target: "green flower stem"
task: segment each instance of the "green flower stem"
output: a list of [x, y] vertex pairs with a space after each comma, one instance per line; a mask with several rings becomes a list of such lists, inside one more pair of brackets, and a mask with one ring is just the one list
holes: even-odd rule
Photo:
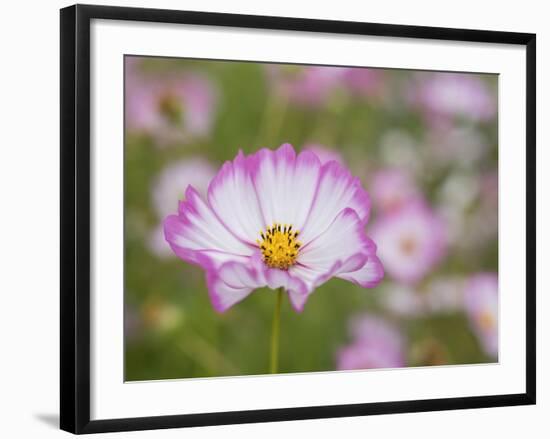
[[283, 289], [282, 287], [277, 290], [276, 297], [276, 302], [274, 310], [272, 325], [271, 341], [270, 360], [270, 373], [274, 374], [278, 372], [279, 343], [280, 327], [280, 322], [281, 310], [283, 298]]

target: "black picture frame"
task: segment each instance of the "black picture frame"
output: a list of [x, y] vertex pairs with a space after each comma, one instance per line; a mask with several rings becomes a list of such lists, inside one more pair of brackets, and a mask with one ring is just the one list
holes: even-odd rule
[[[397, 413], [536, 404], [535, 304], [536, 286], [536, 203], [535, 171], [536, 149], [536, 34], [521, 33], [307, 19], [137, 8], [76, 5], [60, 10], [60, 67], [61, 101], [60, 119], [61, 145], [61, 219], [60, 358], [60, 427], [75, 434], [275, 421]], [[90, 23], [92, 19], [121, 20], [296, 31], [445, 40], [522, 45], [526, 47], [526, 156], [527, 160], [526, 237], [526, 359], [525, 393], [500, 395], [292, 408], [143, 417], [122, 419], [90, 420], [90, 413], [90, 183]]]

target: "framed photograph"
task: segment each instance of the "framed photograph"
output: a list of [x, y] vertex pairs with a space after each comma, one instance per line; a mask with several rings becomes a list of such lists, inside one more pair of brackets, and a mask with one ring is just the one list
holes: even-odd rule
[[61, 428], [74, 433], [86, 433], [535, 404], [535, 34], [165, 10], [76, 5], [61, 10]]

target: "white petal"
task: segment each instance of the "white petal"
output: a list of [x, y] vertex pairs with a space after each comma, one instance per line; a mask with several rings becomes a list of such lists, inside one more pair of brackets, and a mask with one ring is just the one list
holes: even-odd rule
[[355, 255], [360, 254], [366, 255], [372, 251], [374, 247], [372, 243], [366, 236], [361, 221], [353, 209], [345, 209], [334, 219], [332, 223], [325, 231], [312, 241], [305, 245], [300, 251], [298, 257], [298, 263], [320, 273], [327, 273], [339, 260], [342, 264]]
[[370, 288], [375, 286], [380, 282], [384, 275], [383, 267], [379, 259], [373, 254], [368, 257], [367, 262], [359, 269], [355, 271], [347, 272], [343, 270], [336, 275], [338, 277], [356, 284], [366, 288]]
[[179, 215], [172, 215], [165, 219], [164, 226], [166, 239], [173, 249], [178, 248], [184, 253], [199, 251], [207, 251], [240, 256], [249, 256], [254, 250], [238, 239], [222, 225], [208, 205], [201, 200], [197, 192], [190, 185], [186, 192], [186, 200], [181, 202]]
[[368, 219], [370, 208], [370, 201], [368, 195], [362, 187], [359, 179], [352, 176], [348, 170], [336, 162], [332, 161], [323, 165], [318, 186], [312, 206], [306, 223], [302, 231], [300, 239], [304, 245], [314, 239], [326, 230], [331, 224], [339, 213], [346, 208], [351, 208], [356, 212], [362, 224], [365, 224]]
[[219, 312], [223, 312], [238, 302], [244, 299], [255, 289], [266, 284], [259, 272], [254, 268], [250, 257], [244, 260], [238, 262], [234, 261], [230, 261], [223, 264], [218, 268], [213, 267], [207, 268], [207, 281], [210, 298], [215, 309]]
[[238, 237], [243, 241], [254, 244], [265, 224], [261, 212], [258, 200], [246, 162], [247, 160], [240, 151], [234, 161], [225, 163], [222, 168], [210, 184], [208, 191], [208, 202], [222, 223]]
[[292, 224], [295, 230], [301, 230], [308, 216], [314, 196], [320, 173], [320, 162], [314, 154], [308, 151], [302, 152], [297, 157], [292, 146], [284, 144], [276, 152], [266, 149], [260, 150], [250, 158], [253, 175], [253, 179], [263, 215], [267, 226], [275, 222], [285, 224]]

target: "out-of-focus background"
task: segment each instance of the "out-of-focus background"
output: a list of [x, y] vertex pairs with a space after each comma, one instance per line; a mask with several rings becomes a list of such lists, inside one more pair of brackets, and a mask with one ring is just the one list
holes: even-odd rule
[[297, 315], [285, 301], [281, 324], [280, 372], [295, 372], [493, 362], [498, 357], [497, 282], [498, 261], [497, 76], [489, 75], [355, 68], [345, 68], [151, 58], [125, 57], [125, 238], [125, 379], [140, 380], [267, 373], [269, 338], [275, 296], [271, 290], [259, 290], [223, 314], [215, 313], [209, 301], [202, 271], [174, 257], [162, 236], [161, 220], [174, 211], [188, 183], [204, 193], [210, 180], [223, 161], [232, 159], [240, 148], [247, 154], [265, 146], [274, 148], [285, 142], [316, 152], [322, 161], [337, 160], [347, 165], [363, 182], [374, 204], [367, 232], [376, 242], [387, 274], [378, 288], [366, 290], [336, 278], [321, 286], [309, 299], [303, 313]]

